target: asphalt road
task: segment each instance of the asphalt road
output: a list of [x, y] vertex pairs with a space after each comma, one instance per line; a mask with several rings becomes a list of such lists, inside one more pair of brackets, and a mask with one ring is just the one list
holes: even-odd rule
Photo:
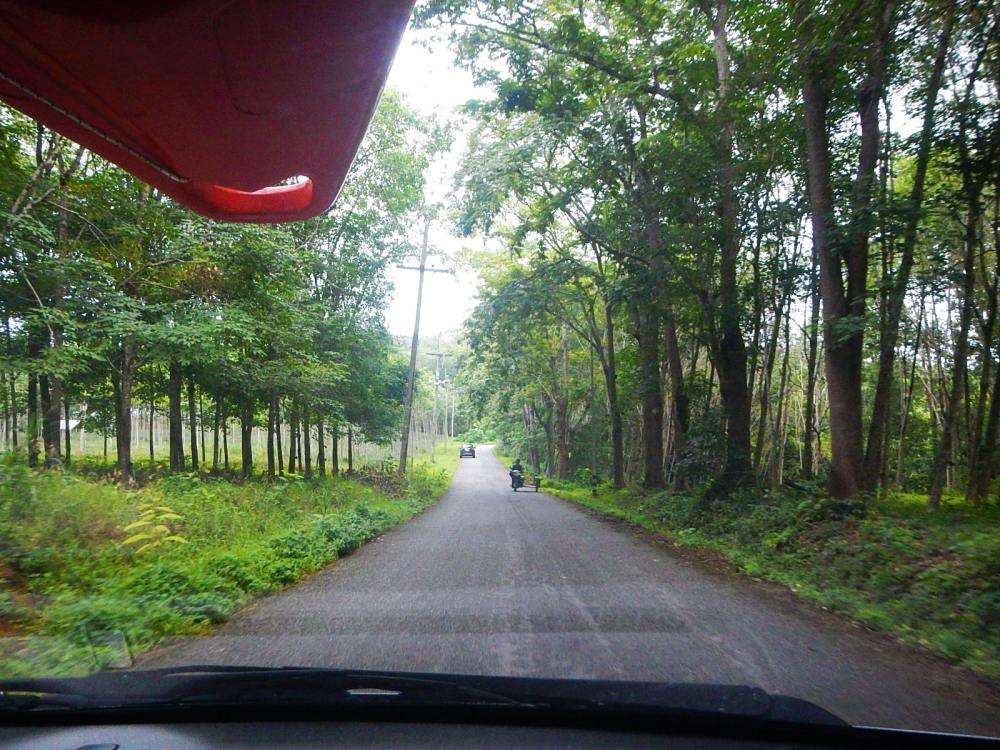
[[476, 459], [462, 459], [451, 488], [434, 508], [298, 585], [249, 606], [209, 636], [178, 641], [142, 658], [141, 667], [193, 664], [286, 665], [489, 674], [748, 684], [815, 702], [852, 723], [1000, 735], [1000, 691], [961, 670], [845, 622], [772, 586], [751, 581], [712, 563], [540, 493], [511, 491], [503, 465], [482, 447]]

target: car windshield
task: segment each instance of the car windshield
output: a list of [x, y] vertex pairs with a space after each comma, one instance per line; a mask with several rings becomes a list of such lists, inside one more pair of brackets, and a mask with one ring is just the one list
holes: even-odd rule
[[[730, 687], [751, 706], [760, 692], [808, 701], [848, 723], [1000, 736], [1000, 87], [997, 9], [991, 0], [831, 0], [823, 3], [714, 0], [574, 1], [424, 0], [414, 10], [369, 127], [334, 206], [312, 219], [270, 225], [209, 220], [13, 107], [0, 104], [0, 681], [189, 666], [303, 667]], [[281, 108], [280, 94], [265, 92], [245, 107]], [[476, 695], [509, 694], [479, 680]], [[306, 191], [291, 177], [284, 196]]]

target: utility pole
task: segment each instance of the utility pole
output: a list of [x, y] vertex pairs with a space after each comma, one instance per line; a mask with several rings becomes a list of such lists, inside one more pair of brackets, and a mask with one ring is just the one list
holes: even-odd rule
[[441, 273], [454, 273], [449, 269], [430, 269], [426, 267], [429, 242], [429, 229], [431, 221], [429, 215], [425, 220], [419, 266], [398, 266], [399, 268], [419, 271], [419, 278], [414, 328], [411, 343], [411, 350], [405, 404], [404, 424], [401, 439], [400, 462], [397, 470], [399, 474], [405, 474], [408, 455], [410, 428], [411, 428], [417, 357], [424, 276], [426, 272]]

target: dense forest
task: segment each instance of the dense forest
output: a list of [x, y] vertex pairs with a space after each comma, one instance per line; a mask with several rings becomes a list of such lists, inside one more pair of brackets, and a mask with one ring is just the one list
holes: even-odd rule
[[[251, 475], [256, 462], [267, 475], [336, 473], [338, 436], [382, 444], [398, 436], [407, 375], [406, 361], [384, 327], [383, 314], [390, 289], [386, 271], [411, 253], [412, 225], [420, 223], [426, 170], [444, 141], [438, 127], [417, 116], [397, 93], [385, 94], [337, 206], [316, 220], [281, 226], [221, 224], [196, 217], [115, 167], [8, 108], [0, 109], [0, 305], [4, 336], [0, 378], [4, 445], [23, 454], [30, 466], [55, 467], [72, 463], [74, 426], [112, 440], [117, 479], [127, 484], [134, 478], [138, 444], [133, 428], [148, 429], [148, 461], [167, 459], [170, 473], [204, 470]], [[169, 424], [169, 456], [158, 456], [154, 444], [154, 417]], [[254, 455], [254, 427], [266, 431], [266, 456]], [[239, 426], [231, 445], [229, 425]]]
[[549, 476], [641, 483], [647, 488], [702, 489], [709, 502], [742, 487], [826, 487], [835, 498], [861, 497], [894, 488], [926, 494], [931, 508], [952, 492], [975, 504], [996, 500], [1000, 417], [1000, 254], [1000, 56], [997, 6], [990, 0], [860, 0], [856, 2], [764, 4], [727, 0], [511, 3], [480, 1], [428, 3], [417, 15], [492, 94], [466, 107], [475, 125], [456, 186], [455, 222], [469, 235], [484, 233], [491, 248], [468, 256], [483, 278], [480, 304], [466, 330], [471, 352], [461, 376], [480, 422]]

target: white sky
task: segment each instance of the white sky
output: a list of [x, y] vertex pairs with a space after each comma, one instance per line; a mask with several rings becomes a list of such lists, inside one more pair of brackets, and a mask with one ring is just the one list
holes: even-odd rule
[[[444, 120], [450, 118], [455, 109], [470, 99], [484, 96], [482, 90], [475, 87], [471, 75], [453, 65], [451, 52], [442, 44], [431, 50], [418, 41], [429, 38], [426, 34], [407, 29], [388, 77], [387, 87], [401, 91], [415, 111]], [[459, 329], [475, 304], [477, 277], [467, 270], [459, 270], [455, 276], [437, 273], [425, 274], [420, 334], [422, 338]], [[386, 312], [387, 327], [393, 335], [411, 335], [414, 321], [418, 276], [417, 272], [395, 269], [389, 275], [396, 289]], [[475, 241], [454, 236], [449, 220], [445, 219], [432, 225], [430, 235], [431, 252], [438, 251], [438, 256], [429, 258], [427, 267], [448, 268], [455, 267], [449, 256]], [[452, 183], [452, 178], [465, 144], [465, 130], [457, 133], [451, 154], [444, 158], [429, 182], [427, 199], [432, 202], [444, 202]], [[414, 226], [413, 243], [419, 245], [422, 227]], [[416, 265], [416, 258], [409, 264]]]

